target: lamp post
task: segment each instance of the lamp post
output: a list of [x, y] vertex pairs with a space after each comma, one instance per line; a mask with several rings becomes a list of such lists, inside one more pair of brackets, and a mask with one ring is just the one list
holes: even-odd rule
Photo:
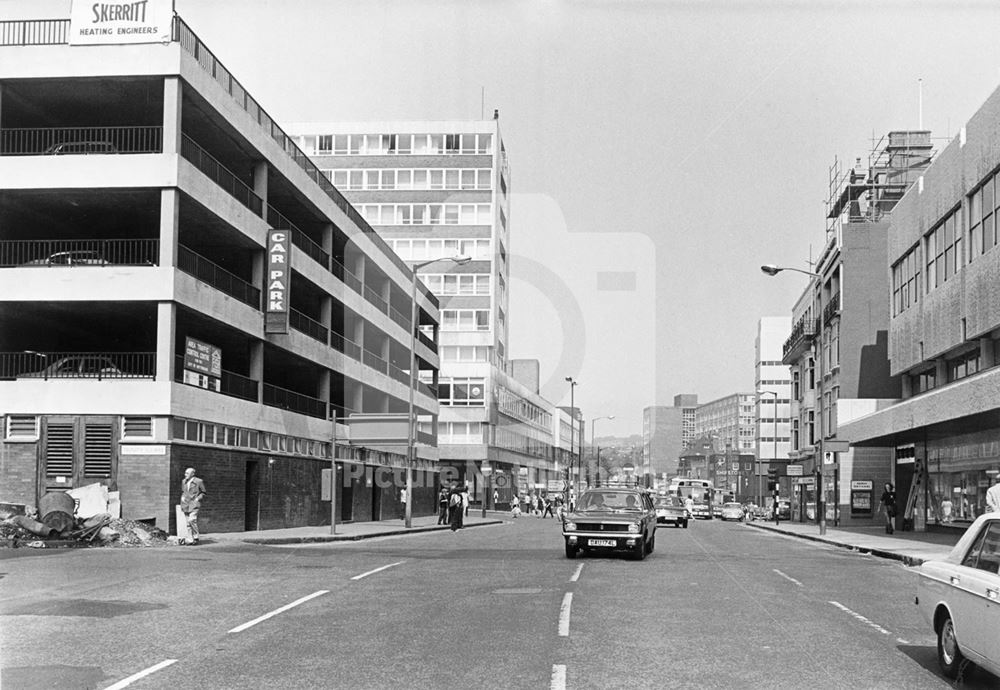
[[[818, 426], [819, 430], [817, 448], [814, 456], [815, 460], [815, 470], [817, 483], [816, 494], [817, 521], [820, 535], [826, 535], [826, 516], [824, 494], [824, 464], [825, 460], [824, 445], [824, 426], [823, 419], [825, 411], [823, 407], [822, 383], [823, 379], [823, 366], [822, 347], [817, 348], [814, 342], [814, 361], [819, 360], [819, 375], [817, 379], [817, 396], [819, 412]], [[821, 278], [820, 274], [812, 271], [789, 267], [779, 267], [772, 264], [760, 266], [761, 271], [770, 276], [774, 276], [781, 271], [789, 270], [805, 274], [813, 278]], [[822, 338], [821, 332], [818, 337]]]
[[575, 433], [575, 397], [574, 399], [575, 387], [579, 384], [573, 377], [567, 376], [564, 380], [570, 384], [571, 402], [570, 408], [571, 424], [570, 455], [569, 462], [567, 468], [567, 490], [566, 505], [572, 507], [570, 498], [574, 495], [571, 490], [574, 445]]
[[420, 269], [435, 262], [450, 260], [456, 264], [461, 265], [469, 262], [472, 257], [462, 256], [442, 257], [414, 264], [411, 268], [412, 273], [411, 292], [410, 362], [409, 373], [408, 412], [408, 437], [406, 467], [406, 479], [405, 528], [410, 529], [412, 525], [412, 506], [413, 502], [412, 489], [412, 473], [415, 457], [416, 421], [414, 411], [414, 393], [416, 382], [416, 336], [419, 325], [416, 295], [417, 274]]
[[[757, 396], [759, 401], [762, 396], [769, 395], [774, 395], [774, 401], [773, 436], [773, 459], [776, 463], [778, 454], [777, 447], [777, 419], [778, 393], [774, 391], [761, 391]], [[763, 495], [761, 481], [760, 453], [758, 451], [757, 464], [755, 472], [756, 477], [758, 505], [762, 505]]]
[[[595, 427], [597, 421], [606, 419], [611, 420], [615, 419], [615, 415], [610, 415], [606, 416], [603, 416], [592, 419], [591, 426], [592, 435], [591, 444], [596, 450], [596, 471], [599, 472], [600, 452], [600, 447], [595, 444]], [[589, 489], [589, 470], [587, 476], [587, 485]]]

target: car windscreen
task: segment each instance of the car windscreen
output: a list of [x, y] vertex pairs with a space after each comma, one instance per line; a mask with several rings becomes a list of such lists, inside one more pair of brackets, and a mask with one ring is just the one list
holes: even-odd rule
[[675, 496], [657, 497], [656, 504], [656, 508], [675, 507], [683, 507], [683, 502], [679, 497]]
[[594, 512], [602, 511], [633, 510], [637, 511], [642, 510], [642, 502], [636, 494], [628, 492], [590, 492], [582, 495], [577, 509], [585, 512], [590, 511]]

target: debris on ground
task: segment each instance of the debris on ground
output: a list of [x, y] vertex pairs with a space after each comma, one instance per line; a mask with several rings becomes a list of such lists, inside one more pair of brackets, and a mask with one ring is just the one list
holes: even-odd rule
[[[120, 504], [117, 499], [117, 492], [110, 492], [100, 485], [91, 485], [72, 492], [52, 492], [45, 494], [39, 504], [43, 512], [27, 506], [19, 510], [0, 506], [0, 547], [54, 548], [76, 546], [155, 547], [176, 545], [176, 539], [171, 540], [166, 532], [145, 522], [120, 518]], [[39, 520], [39, 511], [45, 515]]]

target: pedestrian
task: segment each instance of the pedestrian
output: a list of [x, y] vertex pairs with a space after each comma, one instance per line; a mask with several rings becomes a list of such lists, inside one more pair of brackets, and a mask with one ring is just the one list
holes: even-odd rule
[[994, 476], [994, 484], [990, 487], [986, 493], [987, 510], [991, 512], [1000, 512], [1000, 470]]
[[438, 525], [448, 524], [448, 512], [449, 494], [448, 489], [442, 486], [438, 495], [438, 507], [439, 505]]
[[463, 505], [462, 507], [462, 493], [456, 486], [452, 491], [449, 498], [449, 523], [452, 531], [455, 532], [462, 527]]
[[511, 513], [513, 518], [518, 518], [521, 513], [519, 497], [515, 494], [513, 494], [510, 503], [511, 509]]
[[532, 511], [536, 518], [541, 517], [542, 513], [541, 508], [541, 496], [537, 494], [533, 494]]
[[551, 496], [547, 496], [545, 502], [545, 509], [543, 515], [543, 519], [548, 516], [555, 518], [554, 507], [554, 502]]
[[499, 494], [498, 490], [494, 489], [492, 498], [493, 500], [493, 509], [496, 510], [498, 502], [499, 502]]
[[894, 530], [893, 525], [897, 510], [896, 501], [896, 495], [892, 483], [887, 482], [884, 486], [884, 491], [880, 499], [881, 509], [884, 511], [886, 520], [885, 527], [886, 534], [893, 534]]
[[945, 495], [940, 504], [941, 514], [941, 523], [948, 524], [952, 522], [953, 503], [949, 496]]
[[408, 497], [407, 492], [405, 488], [401, 488], [399, 494], [399, 513], [400, 519], [405, 519], [406, 513], [406, 506]]
[[188, 536], [186, 544], [193, 545], [198, 543], [200, 535], [198, 527], [198, 515], [203, 497], [207, 494], [203, 480], [195, 476], [195, 471], [194, 467], [188, 467], [185, 471], [182, 487], [180, 502], [182, 511], [185, 515], [188, 529]]
[[468, 486], [467, 484], [463, 486], [461, 493], [463, 513], [461, 523], [462, 526], [464, 526], [464, 517], [468, 516], [471, 500]]

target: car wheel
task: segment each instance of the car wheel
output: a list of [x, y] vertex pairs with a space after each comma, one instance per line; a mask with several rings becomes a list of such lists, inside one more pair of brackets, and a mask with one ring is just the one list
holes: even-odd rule
[[646, 553], [649, 554], [653, 552], [655, 547], [655, 535], [649, 538], [649, 540], [647, 544]]
[[939, 665], [944, 675], [952, 680], [958, 677], [960, 667], [964, 661], [964, 657], [958, 645], [953, 622], [951, 615], [947, 615], [938, 632], [937, 648]]
[[633, 558], [640, 561], [644, 559], [646, 555], [647, 551], [647, 542], [643, 537], [633, 550]]
[[565, 548], [565, 554], [568, 559], [574, 559], [578, 552], [578, 547], [566, 543]]
[[686, 529], [688, 528], [688, 521], [686, 520], [684, 520], [682, 524], [682, 527]]

